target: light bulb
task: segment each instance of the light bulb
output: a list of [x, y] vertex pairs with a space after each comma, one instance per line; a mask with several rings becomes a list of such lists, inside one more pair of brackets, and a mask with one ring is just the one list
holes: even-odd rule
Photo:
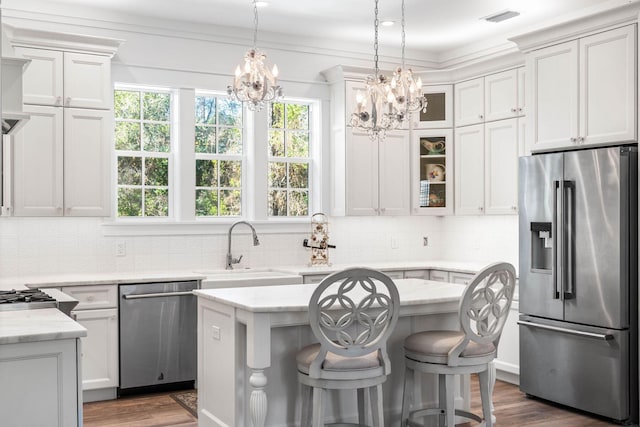
[[278, 68], [276, 64], [275, 63], [272, 69], [272, 74], [274, 78], [277, 78], [278, 74]]
[[236, 77], [240, 77], [242, 72], [240, 66], [238, 65], [235, 70], [235, 75]]

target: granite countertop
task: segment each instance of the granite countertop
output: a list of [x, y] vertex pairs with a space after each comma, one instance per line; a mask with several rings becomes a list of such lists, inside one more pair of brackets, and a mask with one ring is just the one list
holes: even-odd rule
[[87, 332], [85, 328], [63, 313], [56, 308], [41, 308], [43, 309], [12, 310], [0, 311], [0, 344], [8, 344], [55, 340], [82, 337], [86, 336]]
[[[307, 285], [283, 285], [276, 286], [195, 290], [194, 292], [197, 296], [253, 312], [307, 311], [310, 298], [316, 287]], [[464, 285], [418, 279], [400, 279], [394, 281], [398, 289], [402, 306], [458, 301], [465, 289]]]

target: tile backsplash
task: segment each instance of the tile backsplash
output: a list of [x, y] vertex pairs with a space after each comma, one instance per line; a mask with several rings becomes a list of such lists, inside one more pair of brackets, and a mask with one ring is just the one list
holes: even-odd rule
[[[227, 234], [152, 236], [103, 236], [102, 218], [0, 218], [0, 278], [35, 275], [81, 273], [136, 272], [224, 268], [227, 245]], [[502, 260], [517, 264], [518, 257], [517, 216], [441, 217], [330, 217], [329, 222], [330, 243], [338, 248], [330, 250], [330, 262], [335, 263], [357, 263], [399, 261], [436, 260], [488, 262]], [[306, 233], [265, 234], [260, 235], [261, 246], [254, 247], [248, 234], [233, 235], [233, 255], [243, 254], [242, 266], [267, 267], [289, 265], [306, 265], [309, 261], [310, 251], [301, 245]], [[428, 246], [423, 246], [423, 237], [428, 237]], [[118, 249], [125, 253], [117, 257]]]

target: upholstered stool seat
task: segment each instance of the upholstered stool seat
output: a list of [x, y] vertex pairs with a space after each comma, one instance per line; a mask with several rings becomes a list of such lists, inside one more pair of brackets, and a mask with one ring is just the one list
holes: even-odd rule
[[[447, 364], [449, 353], [465, 336], [464, 332], [460, 331], [426, 331], [413, 334], [406, 338], [404, 343], [405, 357], [414, 360], [421, 362], [440, 364]], [[460, 365], [483, 363], [481, 359], [493, 360], [496, 354], [496, 349], [493, 343], [483, 344], [471, 341], [460, 354]]]
[[399, 295], [394, 283], [390, 278], [381, 272], [364, 268], [354, 268], [335, 273], [322, 280], [315, 290], [309, 302], [309, 317], [311, 329], [318, 342], [302, 348], [298, 353], [296, 359], [299, 381], [302, 385], [302, 427], [307, 427], [311, 421], [313, 427], [324, 427], [325, 390], [357, 390], [357, 423], [339, 424], [365, 426], [365, 391], [368, 391], [371, 411], [371, 420], [374, 427], [382, 427], [384, 423], [382, 384], [387, 378], [391, 369], [386, 347], [387, 339], [395, 327], [399, 316]]
[[[491, 362], [496, 357], [499, 340], [512, 301], [515, 284], [515, 270], [512, 265], [505, 263], [495, 263], [476, 274], [463, 293], [459, 308], [460, 330], [442, 331], [443, 330], [418, 332], [407, 337], [404, 342], [405, 360], [405, 371], [401, 427], [420, 425], [418, 420], [431, 415], [439, 417], [438, 427], [454, 427], [455, 415], [482, 422], [483, 418], [469, 412], [454, 409], [454, 376], [459, 375], [478, 374], [485, 427], [493, 427], [491, 409]], [[418, 373], [429, 373], [437, 376], [439, 394], [437, 407], [420, 407], [421, 403], [413, 403], [415, 388], [413, 382]]]

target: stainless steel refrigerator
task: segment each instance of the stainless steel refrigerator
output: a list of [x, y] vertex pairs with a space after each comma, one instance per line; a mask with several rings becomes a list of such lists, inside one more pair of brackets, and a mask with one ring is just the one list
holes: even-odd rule
[[535, 155], [521, 158], [519, 165], [519, 276], [520, 388], [527, 394], [600, 415], [625, 423], [635, 423], [638, 419], [638, 330], [637, 224], [638, 220], [637, 147], [621, 146]]

